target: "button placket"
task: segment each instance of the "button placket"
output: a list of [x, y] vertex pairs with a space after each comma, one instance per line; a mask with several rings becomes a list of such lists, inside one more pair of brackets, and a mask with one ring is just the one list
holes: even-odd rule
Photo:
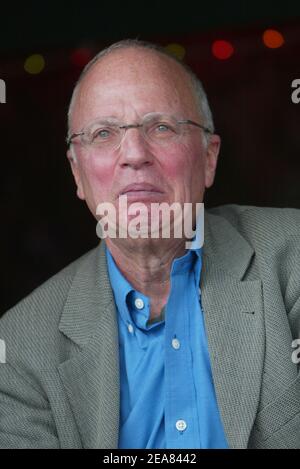
[[176, 421], [176, 429], [181, 432], [185, 431], [187, 427], [187, 424], [185, 420], [180, 419]]
[[179, 349], [181, 345], [179, 340], [175, 337], [172, 340], [172, 345], [173, 349], [177, 350]]
[[144, 301], [140, 298], [136, 298], [134, 302], [136, 308], [139, 309], [139, 310], [144, 308]]

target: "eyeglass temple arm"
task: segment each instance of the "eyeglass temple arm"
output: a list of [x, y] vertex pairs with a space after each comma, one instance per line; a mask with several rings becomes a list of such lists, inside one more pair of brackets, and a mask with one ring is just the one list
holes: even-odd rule
[[72, 142], [72, 139], [76, 137], [84, 134], [83, 130], [82, 132], [77, 133], [73, 133], [73, 134], [66, 138], [66, 142], [69, 147]]
[[180, 124], [190, 124], [196, 126], [200, 128], [206, 132], [210, 134], [214, 133], [208, 128], [191, 120], [187, 119], [185, 120], [181, 120], [177, 122]]

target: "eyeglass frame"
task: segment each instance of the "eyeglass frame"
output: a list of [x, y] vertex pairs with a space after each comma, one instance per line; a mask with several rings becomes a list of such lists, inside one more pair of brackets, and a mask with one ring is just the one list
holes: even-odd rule
[[[173, 116], [167, 116], [173, 118], [176, 122], [176, 124], [184, 124], [193, 125], [197, 127], [202, 129], [205, 132], [212, 135], [213, 133], [214, 132], [207, 127], [192, 120], [188, 119], [182, 119], [178, 120]], [[133, 124], [115, 125], [117, 128], [125, 130], [124, 135], [126, 131], [126, 130], [134, 128], [139, 128], [143, 127], [144, 123], [141, 123], [137, 124]], [[86, 130], [82, 129], [80, 132], [76, 132], [72, 134], [68, 137], [66, 138], [66, 142], [69, 148], [72, 143], [72, 140], [76, 137], [86, 134]], [[121, 144], [122, 139], [119, 143]], [[147, 115], [143, 117], [145, 118]], [[162, 116], [164, 116], [163, 113]]]

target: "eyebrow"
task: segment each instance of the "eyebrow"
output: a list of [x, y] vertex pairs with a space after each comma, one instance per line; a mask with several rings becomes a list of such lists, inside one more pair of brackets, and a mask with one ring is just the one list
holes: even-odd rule
[[[123, 116], [120, 118], [116, 116], [99, 116], [101, 117], [97, 117], [88, 123], [84, 126], [92, 124], [93, 122], [104, 121], [111, 121], [109, 120], [115, 121], [119, 121], [117, 122], [123, 123], [125, 119]], [[162, 112], [153, 110], [148, 112], [142, 116], [137, 117], [137, 119], [143, 120], [145, 116], [146, 116], [149, 114], [158, 114], [165, 115], [169, 114], [166, 112]]]
[[119, 120], [119, 118], [115, 116], [99, 116], [101, 117], [97, 117], [90, 122], [95, 122], [105, 120]]
[[112, 123], [121, 124], [124, 122], [120, 119], [115, 117], [109, 116], [102, 116], [104, 117], [99, 117], [88, 123], [82, 128], [84, 128], [88, 126], [92, 126], [94, 123], [95, 125], [98, 123], [105, 123], [109, 124]]

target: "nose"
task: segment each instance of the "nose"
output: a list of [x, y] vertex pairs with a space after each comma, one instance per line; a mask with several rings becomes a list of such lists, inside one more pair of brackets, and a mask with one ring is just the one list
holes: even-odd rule
[[144, 138], [141, 128], [129, 128], [127, 129], [120, 145], [119, 152], [120, 153], [119, 164], [124, 167], [131, 167], [135, 169], [138, 169], [143, 166], [147, 166], [152, 164], [154, 156], [151, 152], [148, 144]]

